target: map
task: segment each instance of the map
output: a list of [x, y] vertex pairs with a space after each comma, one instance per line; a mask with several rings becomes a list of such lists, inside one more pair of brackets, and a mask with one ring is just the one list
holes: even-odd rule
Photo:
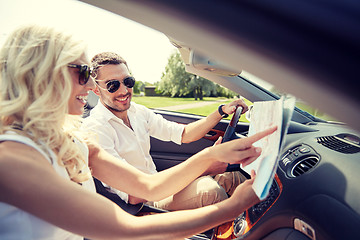
[[275, 132], [253, 144], [254, 146], [262, 148], [262, 154], [253, 162], [243, 168], [249, 175], [252, 169], [256, 171], [256, 177], [253, 186], [253, 188], [260, 200], [265, 199], [268, 194], [275, 174], [278, 166], [279, 154], [281, 151], [282, 147], [293, 111], [295, 104], [295, 98], [283, 96], [279, 100], [269, 101], [255, 102], [252, 108], [249, 131], [249, 136], [253, 135], [259, 132], [274, 126], [278, 127]]

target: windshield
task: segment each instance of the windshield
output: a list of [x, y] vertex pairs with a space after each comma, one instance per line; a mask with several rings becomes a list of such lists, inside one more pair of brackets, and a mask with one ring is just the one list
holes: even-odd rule
[[[246, 80], [260, 88], [261, 88], [275, 99], [279, 99], [283, 95], [291, 95], [287, 93], [278, 89], [272, 84], [271, 84], [264, 80], [248, 72], [244, 71], [242, 71], [239, 75], [242, 79]], [[337, 121], [334, 118], [324, 113], [313, 107], [301, 99], [297, 98], [296, 99], [296, 107], [298, 111], [302, 113], [315, 120], [316, 118], [327, 121]]]

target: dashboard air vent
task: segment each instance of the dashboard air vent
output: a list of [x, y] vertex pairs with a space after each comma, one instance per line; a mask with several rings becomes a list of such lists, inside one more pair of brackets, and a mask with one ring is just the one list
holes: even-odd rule
[[347, 154], [351, 154], [355, 153], [360, 152], [360, 146], [353, 140], [348, 138], [350, 137], [343, 134], [340, 135], [319, 137], [316, 139], [318, 143], [322, 145], [335, 151]]
[[300, 161], [295, 165], [294, 166], [291, 171], [291, 175], [294, 177], [297, 177], [303, 174], [308, 171], [312, 168], [318, 163], [319, 159], [317, 156], [310, 156], [305, 158]]

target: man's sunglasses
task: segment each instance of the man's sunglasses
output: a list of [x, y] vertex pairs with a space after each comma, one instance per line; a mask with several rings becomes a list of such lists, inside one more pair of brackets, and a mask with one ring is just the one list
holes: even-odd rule
[[79, 84], [81, 85], [85, 85], [88, 81], [91, 75], [92, 71], [90, 67], [88, 65], [84, 64], [80, 65], [74, 64], [68, 64], [68, 67], [73, 68], [78, 68], [79, 70]]
[[[106, 89], [108, 92], [113, 93], [117, 91], [120, 87], [121, 83], [122, 83], [128, 88], [133, 88], [133, 87], [135, 84], [135, 78], [130, 76], [131, 77], [127, 77], [121, 82], [118, 80], [110, 80], [110, 81], [106, 83]], [[103, 81], [101, 80], [96, 80], [99, 81]]]

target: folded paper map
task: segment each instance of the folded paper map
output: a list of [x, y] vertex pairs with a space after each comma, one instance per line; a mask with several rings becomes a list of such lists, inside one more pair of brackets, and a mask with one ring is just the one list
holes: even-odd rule
[[256, 177], [253, 186], [253, 188], [260, 200], [265, 199], [269, 192], [275, 174], [278, 166], [279, 156], [282, 148], [282, 144], [284, 141], [295, 104], [295, 98], [283, 96], [280, 100], [271, 101], [255, 102], [252, 109], [249, 131], [249, 136], [253, 135], [257, 133], [276, 125], [278, 128], [274, 133], [254, 143], [254, 146], [262, 148], [262, 153], [253, 163], [243, 168], [246, 172], [250, 174], [251, 170], [254, 169], [256, 173]]

